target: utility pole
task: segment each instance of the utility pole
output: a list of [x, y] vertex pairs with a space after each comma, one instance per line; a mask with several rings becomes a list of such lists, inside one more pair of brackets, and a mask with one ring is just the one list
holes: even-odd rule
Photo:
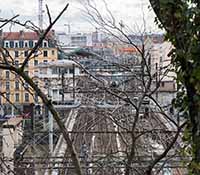
[[63, 68], [61, 72], [61, 82], [62, 90], [61, 88], [62, 94], [61, 92], [62, 98], [62, 104], [64, 104], [64, 79], [65, 69]]
[[50, 111], [48, 111], [49, 121], [49, 148], [50, 156], [53, 152], [53, 117]]
[[[49, 150], [51, 156], [53, 152], [53, 118], [52, 114], [50, 110], [48, 110], [48, 114], [49, 124]], [[50, 83], [49, 81], [48, 88], [48, 96], [51, 100], [50, 90], [51, 86], [50, 87]]]
[[39, 27], [42, 31], [43, 27], [43, 0], [38, 0], [39, 6], [39, 7], [38, 11], [39, 9], [38, 14], [38, 21]]
[[69, 35], [71, 32], [71, 28], [70, 23], [66, 24], [63, 25], [68, 27], [68, 31], [67, 31]]
[[73, 63], [73, 99], [75, 102], [75, 65]]

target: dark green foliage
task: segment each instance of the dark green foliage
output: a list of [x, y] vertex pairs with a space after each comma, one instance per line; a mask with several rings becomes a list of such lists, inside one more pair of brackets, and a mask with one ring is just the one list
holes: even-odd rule
[[190, 174], [199, 175], [200, 173], [200, 0], [150, 0], [151, 5], [153, 9], [157, 16], [156, 21], [158, 25], [166, 30], [166, 39], [172, 43], [174, 47], [170, 54], [172, 58], [172, 64], [174, 65], [177, 76], [178, 91], [176, 101], [175, 99], [173, 103], [181, 115], [182, 115], [188, 120], [188, 124], [184, 134], [183, 138], [186, 142], [191, 143], [191, 148], [187, 151], [193, 158], [193, 159], [189, 167], [190, 169]]

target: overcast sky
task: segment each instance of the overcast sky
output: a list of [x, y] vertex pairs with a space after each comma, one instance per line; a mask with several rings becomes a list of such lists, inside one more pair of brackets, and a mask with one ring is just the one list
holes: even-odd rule
[[[156, 26], [154, 24], [154, 15], [153, 11], [148, 8], [149, 4], [148, 0], [106, 0], [109, 8], [117, 20], [121, 20], [127, 25], [131, 27], [135, 26], [136, 23], [140, 27], [143, 23], [143, 16], [144, 16], [148, 30], [153, 32], [157, 30]], [[66, 3], [69, 3], [69, 8], [59, 21], [54, 28], [58, 31], [62, 31], [67, 30], [67, 26], [64, 24], [70, 24], [72, 32], [85, 31], [90, 31], [96, 28], [89, 23], [88, 22], [83, 10], [84, 9], [83, 4], [84, 0], [43, 0], [43, 7], [45, 11], [45, 4], [48, 4], [50, 10], [53, 18], [62, 10], [62, 9]], [[0, 7], [0, 17], [7, 18], [17, 14], [21, 15], [19, 19], [23, 21], [28, 20], [32, 20], [36, 24], [38, 24], [38, 0], [4, 0]], [[97, 9], [104, 15], [105, 8], [102, 4], [102, 0], [92, 0], [93, 2], [95, 1]], [[45, 17], [47, 15], [44, 15], [44, 26], [48, 25], [48, 21]]]

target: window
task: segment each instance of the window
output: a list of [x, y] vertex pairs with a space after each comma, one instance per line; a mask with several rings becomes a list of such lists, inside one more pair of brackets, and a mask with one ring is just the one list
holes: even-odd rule
[[6, 79], [9, 79], [10, 78], [10, 74], [9, 71], [6, 71]]
[[34, 56], [37, 57], [38, 56], [38, 52], [37, 49], [34, 53]]
[[63, 68], [65, 69], [60, 69], [61, 73], [65, 73], [68, 74], [69, 69], [67, 68]]
[[9, 46], [9, 42], [5, 42], [5, 47], [8, 48]]
[[54, 67], [52, 69], [52, 74], [58, 74], [59, 72], [58, 68]]
[[30, 88], [29, 87], [28, 83], [24, 83], [24, 88], [26, 89]]
[[6, 82], [6, 90], [9, 90], [10, 88], [10, 82]]
[[43, 45], [45, 47], [47, 47], [47, 42], [44, 42]]
[[161, 82], [161, 86], [164, 87], [165, 86], [165, 82]]
[[53, 99], [56, 99], [58, 96], [58, 90], [57, 89], [53, 89], [52, 91]]
[[25, 43], [25, 47], [28, 47], [28, 43], [26, 41]]
[[35, 81], [35, 85], [38, 86], [39, 82], [37, 81]]
[[48, 60], [43, 60], [44, 63], [48, 63]]
[[34, 109], [35, 115], [40, 115], [42, 111], [40, 110], [42, 110], [40, 105], [35, 105], [35, 111]]
[[24, 47], [24, 41], [20, 40], [22, 41], [19, 41], [19, 47], [22, 48]]
[[38, 70], [34, 70], [34, 75], [37, 76], [38, 76], [39, 72]]
[[10, 41], [10, 48], [14, 48], [14, 41]]
[[19, 82], [17, 80], [15, 83], [15, 89], [18, 90], [19, 90]]
[[6, 99], [9, 100], [10, 100], [10, 93], [6, 93]]
[[36, 104], [37, 102], [38, 104], [39, 99], [37, 94], [36, 93], [34, 99]]
[[24, 54], [25, 57], [29, 56], [28, 55], [28, 51], [25, 51]]
[[33, 48], [33, 41], [31, 39], [29, 42], [29, 47], [32, 48]]
[[18, 67], [19, 67], [19, 61], [17, 60], [15, 60], [15, 66]]
[[47, 74], [47, 68], [43, 69], [40, 69], [40, 74]]
[[16, 93], [15, 96], [15, 102], [19, 102], [19, 93]]
[[15, 53], [15, 57], [19, 57], [19, 51], [15, 51], [14, 55]]
[[52, 55], [55, 55], [55, 51], [53, 49], [52, 51]]
[[34, 60], [34, 66], [37, 66], [38, 64], [38, 60]]
[[48, 57], [48, 51], [44, 51], [43, 54], [44, 57]]
[[18, 42], [15, 42], [15, 48], [18, 48]]
[[74, 73], [74, 69], [72, 68], [69, 69], [69, 74], [73, 74]]
[[25, 93], [25, 102], [29, 102], [29, 94], [27, 93]]

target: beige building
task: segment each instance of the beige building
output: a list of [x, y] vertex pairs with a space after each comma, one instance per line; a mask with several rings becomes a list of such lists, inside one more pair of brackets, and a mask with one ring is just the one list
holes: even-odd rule
[[[21, 81], [19, 77], [13, 73], [9, 71], [1, 71], [1, 75], [0, 79], [1, 83], [0, 88], [1, 92], [5, 93], [6, 100], [5, 98], [1, 98], [1, 104], [4, 104], [4, 110], [8, 113], [14, 113], [9, 104], [8, 99], [13, 103], [18, 106], [27, 106], [33, 103], [37, 103], [38, 99], [37, 94], [31, 92], [31, 88], [25, 83]], [[22, 31], [18, 32], [4, 32], [0, 31], [0, 38], [3, 48], [6, 48], [5, 53], [8, 59], [12, 61], [15, 66], [20, 66], [21, 64], [27, 56], [30, 51], [36, 44], [39, 38], [38, 34], [34, 32], [26, 32]], [[52, 61], [58, 60], [58, 51], [55, 45], [54, 37], [54, 33], [52, 30], [47, 36], [37, 51], [32, 56], [25, 68], [26, 73], [33, 78], [36, 83], [40, 86], [40, 82], [35, 78], [34, 78], [34, 74], [38, 71], [36, 68], [39, 63], [46, 63]], [[1, 54], [1, 61], [3, 57]]]

